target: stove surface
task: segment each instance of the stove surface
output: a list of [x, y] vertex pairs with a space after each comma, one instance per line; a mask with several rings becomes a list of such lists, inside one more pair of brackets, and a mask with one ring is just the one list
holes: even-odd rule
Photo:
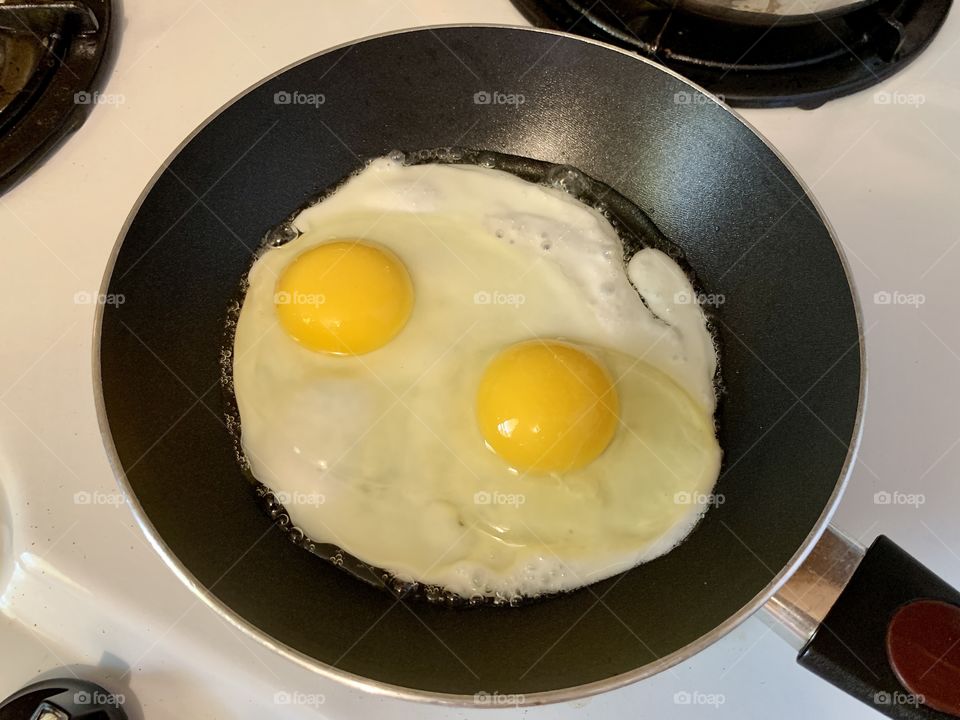
[[[419, 706], [367, 695], [313, 675], [248, 639], [194, 597], [148, 545], [120, 497], [97, 430], [92, 377], [93, 301], [117, 235], [141, 191], [176, 146], [213, 112], [262, 77], [319, 50], [382, 31], [440, 23], [526, 23], [509, 0], [327, 0], [291, 0], [271, 5], [223, 0], [126, 0], [116, 26], [121, 29], [117, 63], [84, 127], [25, 181], [0, 198], [0, 231], [6, 254], [0, 269], [2, 313], [0, 368], [0, 697], [40, 678], [74, 673], [124, 695], [131, 718], [303, 717], [472, 718], [488, 711]], [[960, 586], [960, 483], [960, 326], [956, 321], [960, 266], [960, 15], [953, 13], [931, 45], [913, 64], [882, 84], [811, 111], [788, 109], [742, 112], [782, 153], [816, 195], [848, 253], [863, 305], [869, 368], [868, 399], [861, 452], [834, 522], [865, 544], [884, 532], [945, 579]], [[875, 713], [797, 667], [792, 650], [757, 616], [690, 661], [639, 684], [578, 702], [542, 708], [493, 710], [497, 717], [538, 719], [609, 717], [683, 717], [876, 718]]]

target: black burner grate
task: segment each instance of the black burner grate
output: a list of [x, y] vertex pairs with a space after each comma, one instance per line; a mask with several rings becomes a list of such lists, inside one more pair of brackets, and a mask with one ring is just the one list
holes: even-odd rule
[[95, 104], [95, 85], [113, 56], [110, 28], [112, 15], [111, 0], [59, 0], [44, 2], [33, 0], [14, 0], [6, 3], [0, 2], [0, 193], [6, 191], [33, 169], [68, 134], [80, 126]]
[[855, 92], [884, 80], [914, 59], [930, 42], [945, 20], [952, 0], [879, 0], [838, 15], [807, 18], [807, 22], [792, 22], [782, 19], [762, 24], [741, 22], [734, 18], [718, 19], [644, 0], [512, 0], [526, 18], [537, 26], [570, 32], [630, 49], [665, 65], [725, 99], [729, 104], [744, 107], [798, 106], [812, 109], [831, 99]]

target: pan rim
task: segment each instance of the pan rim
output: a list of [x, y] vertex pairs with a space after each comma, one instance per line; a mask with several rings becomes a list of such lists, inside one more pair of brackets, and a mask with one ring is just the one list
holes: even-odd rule
[[[491, 29], [539, 33], [582, 42], [624, 55], [654, 67], [708, 97], [756, 136], [791, 173], [811, 203], [829, 233], [849, 287], [857, 326], [860, 368], [857, 410], [848, 450], [835, 487], [816, 523], [792, 557], [759, 593], [724, 621], [694, 641], [657, 660], [621, 674], [579, 685], [522, 695], [512, 706], [525, 707], [573, 701], [627, 686], [671, 668], [705, 649], [726, 635], [763, 607], [806, 559], [828, 526], [845, 489], [855, 463], [863, 432], [863, 418], [867, 397], [867, 372], [865, 338], [861, 303], [849, 261], [833, 227], [811, 189], [778, 150], [750, 123], [716, 96], [673, 70], [629, 51], [595, 40], [560, 31], [505, 24], [452, 23], [399, 29], [354, 39], [299, 59], [258, 80], [220, 106], [186, 136], [165, 159], [143, 189], [127, 216], [110, 253], [100, 285], [100, 294], [107, 293], [120, 249], [132, 223], [149, 193], [176, 157], [206, 126], [244, 95], [296, 66], [347, 47], [390, 36], [450, 29]], [[110, 468], [138, 526], [154, 550], [173, 573], [196, 597], [227, 622], [268, 649], [301, 667], [354, 689], [389, 698], [455, 707], [478, 707], [476, 695], [419, 690], [369, 678], [339, 669], [280, 642], [241, 616], [199, 582], [162, 539], [138, 500], [127, 478], [114, 443], [106, 411], [101, 370], [101, 347], [104, 305], [96, 304], [92, 343], [92, 377], [98, 427]]]

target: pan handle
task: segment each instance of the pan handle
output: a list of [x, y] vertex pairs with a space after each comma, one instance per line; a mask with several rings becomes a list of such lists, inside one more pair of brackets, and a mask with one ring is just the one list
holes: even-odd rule
[[885, 536], [879, 536], [867, 550], [834, 529], [829, 528], [803, 564], [766, 607], [781, 626], [800, 644], [798, 663], [840, 689], [890, 717], [905, 720], [943, 720], [960, 717], [960, 594]]

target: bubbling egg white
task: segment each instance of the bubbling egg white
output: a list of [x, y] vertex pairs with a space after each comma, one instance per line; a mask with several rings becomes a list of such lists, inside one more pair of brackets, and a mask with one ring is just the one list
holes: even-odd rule
[[[721, 453], [713, 431], [715, 353], [710, 334], [687, 277], [671, 258], [652, 248], [640, 250], [625, 265], [621, 241], [605, 217], [560, 190], [536, 185], [499, 170], [463, 165], [406, 165], [385, 157], [372, 162], [329, 197], [299, 214], [293, 223], [301, 235], [284, 245], [266, 250], [253, 265], [234, 339], [233, 381], [241, 423], [241, 444], [254, 476], [284, 499], [292, 521], [314, 540], [329, 543], [404, 580], [437, 585], [463, 596], [529, 596], [572, 589], [604, 578], [669, 551], [688, 534], [704, 510], [719, 471]], [[557, 339], [583, 351], [606, 369], [616, 391], [618, 414], [613, 438], [594, 461], [566, 472], [531, 472], [513, 468], [486, 444], [475, 415], [478, 387], [497, 354], [533, 338]], [[334, 355], [305, 347], [278, 320], [277, 294], [287, 267], [310, 250], [350, 238], [389, 250], [408, 272], [413, 298], [403, 327], [372, 351]]]

